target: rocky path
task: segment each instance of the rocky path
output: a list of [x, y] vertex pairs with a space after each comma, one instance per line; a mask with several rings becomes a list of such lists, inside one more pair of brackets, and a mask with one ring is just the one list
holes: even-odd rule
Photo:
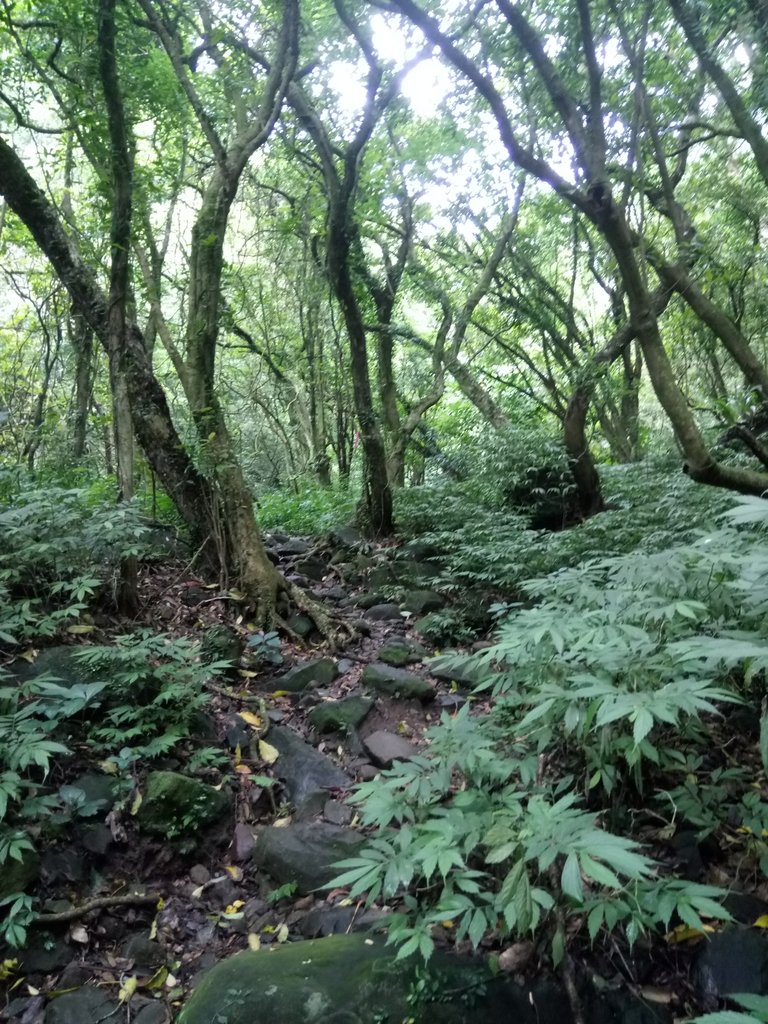
[[[45, 915], [65, 918], [35, 927], [27, 950], [8, 952], [2, 980], [7, 995], [0, 1019], [21, 1024], [92, 1024], [104, 1020], [152, 1024], [174, 1020], [191, 985], [208, 967], [242, 948], [277, 946], [368, 929], [376, 915], [322, 888], [335, 873], [332, 863], [358, 848], [362, 840], [348, 798], [352, 786], [424, 747], [423, 733], [444, 708], [455, 708], [465, 699], [425, 663], [433, 651], [418, 634], [419, 618], [439, 610], [445, 599], [423, 583], [436, 570], [418, 547], [375, 552], [353, 530], [341, 529], [321, 544], [277, 534], [269, 538], [270, 555], [288, 577], [308, 588], [358, 634], [350, 649], [329, 655], [303, 615], [289, 617], [293, 642], [252, 633], [234, 601], [189, 578], [148, 578], [147, 619], [173, 635], [202, 635], [206, 656], [234, 658], [237, 667], [230, 676], [212, 680], [212, 697], [206, 711], [209, 742], [225, 750], [229, 764], [218, 777], [188, 773], [175, 761], [139, 777], [128, 807], [111, 777], [92, 764], [67, 780], [96, 806], [97, 813], [68, 833], [66, 841], [40, 842], [41, 861], [33, 867]], [[70, 646], [58, 646], [10, 668], [20, 680], [46, 670], [71, 683], [83, 675]], [[26, 881], [17, 875], [0, 885], [6, 893]], [[84, 911], [95, 900], [107, 903]], [[108, 905], [114, 895], [125, 902]]]

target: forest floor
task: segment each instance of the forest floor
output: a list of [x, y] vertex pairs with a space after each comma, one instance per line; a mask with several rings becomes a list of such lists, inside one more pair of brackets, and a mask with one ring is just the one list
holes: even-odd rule
[[[42, 852], [42, 870], [33, 893], [48, 921], [33, 926], [27, 949], [6, 952], [0, 981], [6, 992], [0, 1019], [17, 1024], [92, 1024], [103, 1021], [161, 1024], [172, 1020], [201, 972], [240, 950], [368, 928], [382, 911], [348, 901], [346, 890], [317, 889], [329, 878], [328, 864], [344, 855], [344, 840], [358, 823], [349, 790], [357, 782], [374, 778], [379, 770], [426, 749], [425, 730], [474, 696], [448, 673], [434, 672], [427, 659], [436, 652], [418, 632], [418, 614], [401, 610], [408, 598], [390, 602], [394, 548], [373, 549], [352, 543], [352, 551], [276, 534], [269, 541], [282, 572], [308, 588], [355, 635], [342, 650], [329, 652], [317, 636], [281, 638], [279, 666], [258, 663], [246, 653], [232, 672], [209, 680], [205, 742], [220, 749], [226, 764], [201, 776], [233, 797], [219, 821], [180, 842], [138, 828], [146, 780], [139, 765], [130, 790], [96, 823], [72, 829]], [[244, 646], [253, 632], [236, 599], [194, 577], [182, 562], [164, 561], [141, 570], [141, 612], [131, 624], [105, 614], [95, 619], [96, 633], [71, 638], [74, 644], [106, 643], [129, 628], [149, 628], [172, 637], [199, 638], [217, 626]], [[700, 951], [694, 935], [692, 941], [648, 947], [629, 965], [618, 942], [611, 958], [588, 968], [616, 984], [621, 976], [633, 979], [632, 989], [662, 1011], [694, 1005], [692, 970]], [[82, 750], [56, 768], [56, 785], [100, 778], [105, 769]], [[512, 945], [513, 971], [522, 978], [542, 969], [531, 943]], [[762, 891], [744, 897], [733, 915], [750, 924], [768, 912]], [[331, 657], [334, 669], [317, 669], [326, 680], [289, 689], [296, 667], [317, 665]], [[339, 731], [317, 709], [338, 710], [342, 701], [356, 723]], [[429, 607], [429, 592], [409, 583], [413, 603]], [[184, 765], [171, 756], [156, 767], [183, 774]], [[680, 861], [701, 856], [697, 846], [687, 852], [677, 836]], [[491, 936], [480, 952], [500, 946]], [[293, 619], [295, 630], [304, 631], [309, 623]], [[405, 662], [394, 669], [381, 658]], [[404, 696], [412, 682], [419, 696]], [[448, 930], [441, 943], [452, 944]]]

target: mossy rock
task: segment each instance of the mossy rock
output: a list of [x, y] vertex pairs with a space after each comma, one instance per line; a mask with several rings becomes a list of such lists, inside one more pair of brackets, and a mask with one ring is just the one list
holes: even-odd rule
[[193, 834], [210, 825], [221, 817], [230, 809], [231, 799], [228, 793], [178, 773], [166, 771], [155, 771], [148, 776], [141, 806], [138, 813], [138, 820], [144, 832], [175, 838]]
[[408, 664], [421, 662], [428, 652], [421, 644], [406, 640], [392, 640], [380, 648], [377, 655], [378, 660], [394, 667], [402, 667]]
[[282, 690], [293, 693], [301, 692], [312, 684], [321, 686], [330, 685], [338, 675], [337, 663], [332, 658], [323, 658], [297, 665], [281, 676], [267, 680], [256, 680], [259, 689], [268, 689], [274, 691]]
[[373, 706], [373, 701], [369, 698], [358, 696], [353, 696], [342, 700], [325, 702], [318, 705], [309, 712], [309, 718], [313, 726], [320, 733], [337, 732], [346, 732], [360, 725]]
[[214, 966], [201, 980], [177, 1018], [177, 1024], [327, 1024], [399, 1024], [408, 1019], [423, 1024], [539, 1024], [544, 1020], [570, 1024], [572, 1018], [566, 996], [553, 985], [519, 986], [505, 978], [494, 977], [483, 962], [437, 953], [430, 962], [428, 990], [435, 1001], [419, 1001], [415, 996], [416, 969], [421, 960], [395, 960], [396, 952], [382, 941], [357, 934], [290, 943], [239, 954]]
[[363, 684], [389, 696], [399, 696], [405, 698], [413, 698], [425, 702], [432, 700], [435, 696], [435, 691], [430, 683], [418, 676], [402, 669], [383, 664], [372, 663], [366, 666], [362, 673], [361, 680]]

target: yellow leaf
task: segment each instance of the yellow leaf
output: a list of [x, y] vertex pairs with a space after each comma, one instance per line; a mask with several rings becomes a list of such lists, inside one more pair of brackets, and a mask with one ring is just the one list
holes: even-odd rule
[[256, 678], [258, 674], [257, 672], [248, 670], [241, 669], [238, 673], [242, 678], [249, 679]]
[[250, 775], [251, 769], [245, 764], [240, 763], [235, 765], [234, 770], [237, 773], [243, 775]]
[[137, 986], [137, 979], [135, 976], [131, 976], [123, 982], [118, 994], [118, 999], [121, 1003], [130, 1001], [130, 1000], [135, 993]]
[[263, 719], [256, 713], [249, 711], [242, 711], [238, 713], [239, 717], [248, 724], [257, 729], [260, 729], [263, 725]]
[[20, 658], [28, 662], [29, 663], [33, 663], [37, 655], [37, 651], [33, 648], [30, 648], [18, 656]]
[[178, 979], [174, 976], [168, 972], [165, 982], [166, 988], [175, 988], [178, 984]]
[[165, 906], [165, 902], [163, 898], [159, 897], [156, 904], [156, 910], [159, 912], [163, 910]]
[[116, 775], [120, 771], [116, 763], [110, 760], [96, 762], [103, 772], [110, 775]]
[[246, 599], [246, 595], [240, 591], [235, 589], [227, 591], [227, 596], [231, 599], [237, 601], [242, 601]]
[[249, 933], [247, 938], [248, 946], [252, 951], [256, 951], [260, 950], [261, 946], [260, 938], [257, 934]]
[[143, 801], [143, 797], [140, 791], [138, 789], [130, 806], [130, 815], [135, 816], [140, 808]]
[[243, 900], [236, 900], [232, 902], [234, 903], [228, 905], [223, 913], [227, 916], [237, 915], [241, 907], [245, 905]]
[[242, 758], [242, 753], [241, 748], [239, 743], [235, 746], [234, 756], [235, 768], [241, 764]]
[[151, 926], [149, 935], [149, 939], [152, 940], [156, 939], [157, 935], [157, 918], [154, 918]]
[[292, 822], [292, 816], [281, 818], [274, 821], [272, 827], [277, 828], [281, 828], [288, 827]]
[[224, 869], [234, 881], [239, 882], [244, 878], [243, 871], [239, 866], [233, 865], [225, 865]]
[[670, 944], [678, 944], [685, 941], [705, 937], [707, 933], [712, 933], [716, 930], [713, 926], [704, 924], [703, 929], [697, 929], [683, 924], [678, 926], [666, 935], [666, 941]]
[[753, 927], [764, 929], [768, 928], [768, 914], [759, 916], [753, 923]]
[[283, 697], [291, 695], [291, 691], [285, 690], [274, 690], [271, 695], [276, 698]]
[[289, 933], [289, 929], [287, 924], [283, 923], [278, 929], [276, 935], [276, 939], [278, 943], [284, 943], [288, 939]]
[[349, 898], [345, 898], [340, 901], [337, 905], [341, 907], [345, 907], [353, 905], [353, 900]]
[[147, 983], [146, 987], [151, 990], [161, 989], [165, 984], [168, 974], [168, 968], [165, 966], [161, 966]]
[[74, 624], [66, 627], [66, 631], [68, 634], [75, 635], [86, 634], [92, 632], [95, 628], [95, 626], [86, 624]]
[[192, 891], [191, 896], [194, 899], [199, 899], [202, 895], [205, 889], [205, 885], [200, 885]]
[[452, 929], [454, 926], [454, 921], [446, 919], [440, 922], [441, 926], [445, 929]]
[[28, 983], [27, 988], [30, 995], [34, 997], [40, 995], [40, 990]]
[[215, 440], [216, 436], [216, 431], [212, 432], [208, 435], [208, 441], [212, 441]]
[[259, 756], [266, 764], [271, 765], [278, 759], [279, 753], [276, 748], [264, 740], [260, 739], [258, 743]]
[[0, 963], [0, 981], [6, 981], [18, 966], [18, 959], [6, 959]]

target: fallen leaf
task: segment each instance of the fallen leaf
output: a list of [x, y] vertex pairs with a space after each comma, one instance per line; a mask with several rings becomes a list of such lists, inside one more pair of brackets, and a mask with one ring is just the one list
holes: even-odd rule
[[261, 729], [263, 725], [263, 719], [257, 714], [248, 710], [244, 711], [238, 712], [238, 716], [248, 724], [257, 729]]
[[768, 928], [768, 913], [757, 918], [753, 923], [753, 927], [764, 929]]
[[140, 791], [138, 789], [131, 803], [130, 814], [133, 816], [135, 816], [140, 808], [143, 801], [143, 797]]
[[239, 774], [244, 775], [250, 775], [251, 771], [250, 766], [240, 763], [239, 763], [234, 766], [234, 771]]
[[169, 972], [165, 981], [166, 988], [175, 988], [178, 984], [178, 979]]
[[7, 959], [0, 962], [0, 981], [6, 981], [15, 970], [18, 966], [18, 959]]
[[118, 775], [119, 769], [115, 762], [108, 760], [104, 760], [97, 762], [98, 768], [99, 766], [104, 773], [111, 775]]
[[146, 987], [151, 990], [161, 989], [165, 985], [168, 974], [168, 968], [165, 966], [161, 966], [147, 983]]
[[249, 670], [241, 669], [238, 673], [241, 677], [245, 679], [249, 679], [256, 678], [258, 674], [257, 672]]
[[284, 922], [278, 929], [276, 935], [276, 941], [279, 943], [284, 943], [288, 938], [289, 934], [289, 930], [288, 926]]
[[281, 818], [274, 821], [272, 827], [277, 828], [281, 828], [288, 827], [291, 823], [293, 819], [289, 816], [287, 817]]
[[651, 986], [643, 986], [638, 991], [638, 995], [642, 998], [648, 1001], [663, 1004], [669, 1004], [675, 1000], [675, 993], [670, 989]]
[[191, 896], [194, 899], [200, 899], [205, 889], [205, 885], [201, 885], [196, 888], [192, 891]]
[[274, 763], [279, 757], [279, 751], [273, 746], [261, 738], [258, 742], [258, 749], [260, 758], [267, 764], [270, 765]]
[[157, 935], [157, 918], [155, 917], [152, 922], [149, 935], [149, 939], [152, 940], [156, 939]]
[[713, 926], [704, 924], [703, 929], [697, 929], [684, 924], [678, 926], [666, 935], [666, 941], [670, 944], [677, 944], [686, 941], [706, 937], [706, 934], [712, 933], [716, 930]]
[[82, 624], [73, 624], [67, 627], [65, 631], [69, 634], [74, 635], [86, 634], [91, 632], [95, 629], [95, 625]]
[[271, 695], [274, 697], [283, 697], [291, 695], [291, 691], [283, 690], [274, 690]]
[[244, 876], [243, 870], [239, 866], [233, 865], [225, 865], [224, 869], [235, 882], [241, 882]]
[[136, 992], [138, 982], [136, 976], [129, 976], [123, 983], [118, 993], [118, 999], [120, 1003], [128, 1002]]
[[261, 941], [258, 935], [253, 933], [249, 933], [247, 938], [248, 946], [252, 951], [256, 951], [260, 950], [261, 946]]

